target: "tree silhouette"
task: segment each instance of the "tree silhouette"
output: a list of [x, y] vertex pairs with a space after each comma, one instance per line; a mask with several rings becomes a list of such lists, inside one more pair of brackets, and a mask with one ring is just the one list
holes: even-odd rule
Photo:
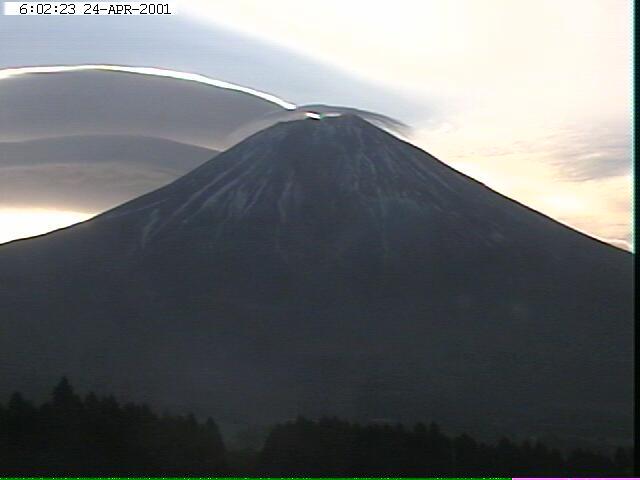
[[76, 404], [79, 399], [75, 396], [72, 388], [66, 376], [62, 378], [58, 384], [53, 390], [52, 396], [53, 404], [58, 407], [66, 407], [71, 405]]
[[620, 447], [616, 449], [614, 457], [614, 462], [618, 470], [618, 474], [622, 476], [633, 476], [633, 453]]
[[507, 477], [516, 475], [527, 476], [577, 475], [586, 476], [597, 472], [601, 476], [613, 476], [629, 468], [628, 454], [621, 450], [616, 455], [615, 461], [603, 455], [579, 450], [565, 457], [555, 450], [551, 450], [540, 443], [523, 442], [519, 445], [509, 438], [503, 438], [494, 446], [481, 443], [464, 434], [452, 439], [443, 433], [435, 422], [428, 427], [419, 423], [410, 430], [400, 425], [357, 425], [335, 419], [322, 419], [316, 422], [301, 418], [295, 421], [277, 425], [271, 431], [262, 450], [256, 471], [260, 476], [401, 476], [420, 477], [471, 476]]
[[148, 406], [131, 403], [121, 404], [112, 396], [100, 397], [91, 392], [83, 398], [76, 394], [67, 379], [63, 378], [53, 390], [50, 401], [36, 408], [18, 393], [12, 394], [6, 406], [0, 404], [0, 476], [219, 476], [230, 474], [264, 476], [384, 476], [436, 477], [461, 476], [508, 477], [513, 476], [623, 476], [633, 474], [632, 450], [619, 448], [613, 457], [578, 449], [565, 455], [538, 442], [525, 441], [520, 444], [505, 436], [495, 445], [485, 444], [465, 434], [453, 438], [445, 434], [435, 422], [427, 426], [419, 422], [410, 429], [402, 425], [376, 424], [362, 425], [334, 418], [323, 418], [314, 422], [303, 417], [272, 427], [259, 454], [242, 457], [241, 469], [232, 473], [227, 464], [227, 453], [217, 425], [211, 418], [201, 423], [192, 415], [156, 415]]
[[154, 476], [181, 475], [223, 475], [228, 473], [224, 445], [215, 422], [210, 419], [201, 424], [192, 416], [157, 416], [145, 405], [119, 404], [114, 397], [98, 397], [92, 392], [83, 399], [76, 395], [67, 379], [63, 378], [52, 391], [51, 401], [36, 409], [17, 393], [12, 395], [6, 408], [0, 406], [0, 475], [65, 476], [113, 476], [136, 475]]

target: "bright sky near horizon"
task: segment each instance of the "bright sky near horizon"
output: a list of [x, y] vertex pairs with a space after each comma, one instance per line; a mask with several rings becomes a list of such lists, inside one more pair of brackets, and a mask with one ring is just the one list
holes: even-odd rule
[[[631, 17], [631, 2], [624, 0], [419, 0], [371, 1], [363, 0], [308, 2], [293, 0], [180, 0], [180, 16], [211, 29], [220, 26], [246, 35], [259, 42], [277, 45], [408, 97], [434, 108], [409, 112], [400, 119], [414, 126], [413, 143], [498, 191], [582, 231], [625, 248], [631, 248], [632, 175], [631, 170]], [[40, 212], [31, 219], [25, 214], [23, 224], [49, 226]], [[51, 219], [69, 222], [74, 212], [52, 212]], [[15, 218], [16, 210], [0, 217], [0, 230], [6, 218]], [[299, 99], [281, 92], [273, 92], [295, 103]], [[78, 221], [93, 212], [76, 212]], [[248, 82], [256, 90], [268, 90], [265, 86]]]
[[65, 211], [46, 209], [22, 208], [4, 208], [0, 210], [0, 243], [6, 242], [16, 239], [24, 238], [37, 235], [61, 228], [90, 218], [93, 215], [85, 213], [72, 211]]

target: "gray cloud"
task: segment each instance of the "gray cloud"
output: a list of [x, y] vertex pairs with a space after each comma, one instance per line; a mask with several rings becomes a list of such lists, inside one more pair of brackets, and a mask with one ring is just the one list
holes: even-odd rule
[[549, 150], [549, 155], [554, 159], [554, 163], [565, 177], [577, 181], [611, 177], [626, 174], [630, 171], [632, 163], [631, 154], [632, 139], [630, 128], [621, 125], [611, 126], [604, 125], [602, 126], [564, 132], [547, 138], [555, 146]]
[[561, 178], [577, 182], [618, 176], [628, 174], [632, 165], [632, 138], [630, 126], [618, 124], [603, 124], [590, 127], [586, 126], [567, 128], [553, 134], [531, 141], [516, 141], [506, 146], [496, 147], [488, 146], [478, 149], [465, 152], [466, 156], [476, 155], [490, 157], [496, 157], [515, 154], [525, 156], [529, 154], [540, 155], [548, 160], [557, 170]]
[[0, 207], [39, 207], [91, 212], [101, 211], [145, 193], [171, 181], [214, 156], [215, 151], [162, 139], [124, 136], [73, 136], [75, 137], [53, 138], [11, 143], [0, 143]]
[[[171, 172], [114, 163], [97, 165], [58, 164], [18, 167], [10, 167], [2, 170], [0, 202], [6, 207], [22, 207], [26, 204], [30, 207], [54, 207], [58, 209], [82, 210], [90, 212], [107, 208], [123, 196], [129, 197], [142, 194], [170, 181], [174, 176]], [[24, 191], [30, 192], [25, 196]]]
[[217, 149], [224, 148], [227, 135], [253, 119], [267, 114], [281, 111], [282, 107], [252, 95], [185, 80], [130, 73], [92, 70], [86, 71], [23, 75], [0, 80], [0, 141], [11, 141], [60, 136], [110, 134], [136, 136], [150, 136]]
[[576, 181], [580, 181], [611, 177], [628, 174], [631, 168], [632, 156], [631, 150], [632, 140], [630, 128], [620, 125], [604, 125], [602, 126], [564, 132], [548, 137], [548, 141], [552, 146], [547, 152], [564, 177]]
[[435, 115], [434, 107], [404, 93], [355, 76], [342, 70], [316, 61], [287, 49], [213, 25], [203, 25], [177, 15], [173, 16], [134, 16], [110, 18], [59, 16], [54, 19], [35, 16], [18, 18], [0, 15], [0, 68], [37, 65], [107, 64], [157, 67], [202, 74], [210, 77], [256, 88], [285, 98], [297, 104], [325, 103], [348, 105], [365, 110], [380, 111], [409, 121]]

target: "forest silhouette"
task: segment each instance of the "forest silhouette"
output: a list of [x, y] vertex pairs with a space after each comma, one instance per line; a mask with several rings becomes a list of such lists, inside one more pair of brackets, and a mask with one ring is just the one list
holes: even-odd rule
[[436, 424], [412, 426], [376, 424], [362, 425], [334, 418], [325, 418], [315, 421], [303, 418], [272, 426], [261, 449], [249, 452], [228, 452], [216, 424], [211, 418], [200, 422], [192, 415], [157, 415], [148, 406], [129, 403], [121, 404], [113, 396], [99, 397], [92, 393], [82, 397], [76, 394], [67, 379], [63, 378], [53, 390], [51, 400], [37, 407], [15, 392], [6, 405], [0, 404], [0, 476], [330, 476], [405, 476], [416, 477], [471, 476], [591, 476], [632, 476], [632, 451], [619, 448], [612, 458], [599, 453], [577, 450], [564, 454], [541, 443], [517, 442], [504, 438], [494, 445], [482, 443], [465, 434], [454, 437], [445, 435]]

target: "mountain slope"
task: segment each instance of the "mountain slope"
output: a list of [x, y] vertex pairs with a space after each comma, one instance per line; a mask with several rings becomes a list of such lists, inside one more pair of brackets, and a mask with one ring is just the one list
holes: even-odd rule
[[632, 255], [583, 235], [502, 196], [441, 163], [437, 159], [352, 115], [333, 118], [281, 123], [256, 134], [169, 185], [66, 230], [0, 247], [0, 306], [6, 333], [0, 340], [1, 388], [37, 389], [64, 371], [78, 383], [169, 406], [213, 413], [224, 423], [260, 423], [302, 414], [347, 416], [356, 419], [437, 420], [456, 427], [495, 433], [556, 434], [586, 438], [630, 439], [632, 403]]

